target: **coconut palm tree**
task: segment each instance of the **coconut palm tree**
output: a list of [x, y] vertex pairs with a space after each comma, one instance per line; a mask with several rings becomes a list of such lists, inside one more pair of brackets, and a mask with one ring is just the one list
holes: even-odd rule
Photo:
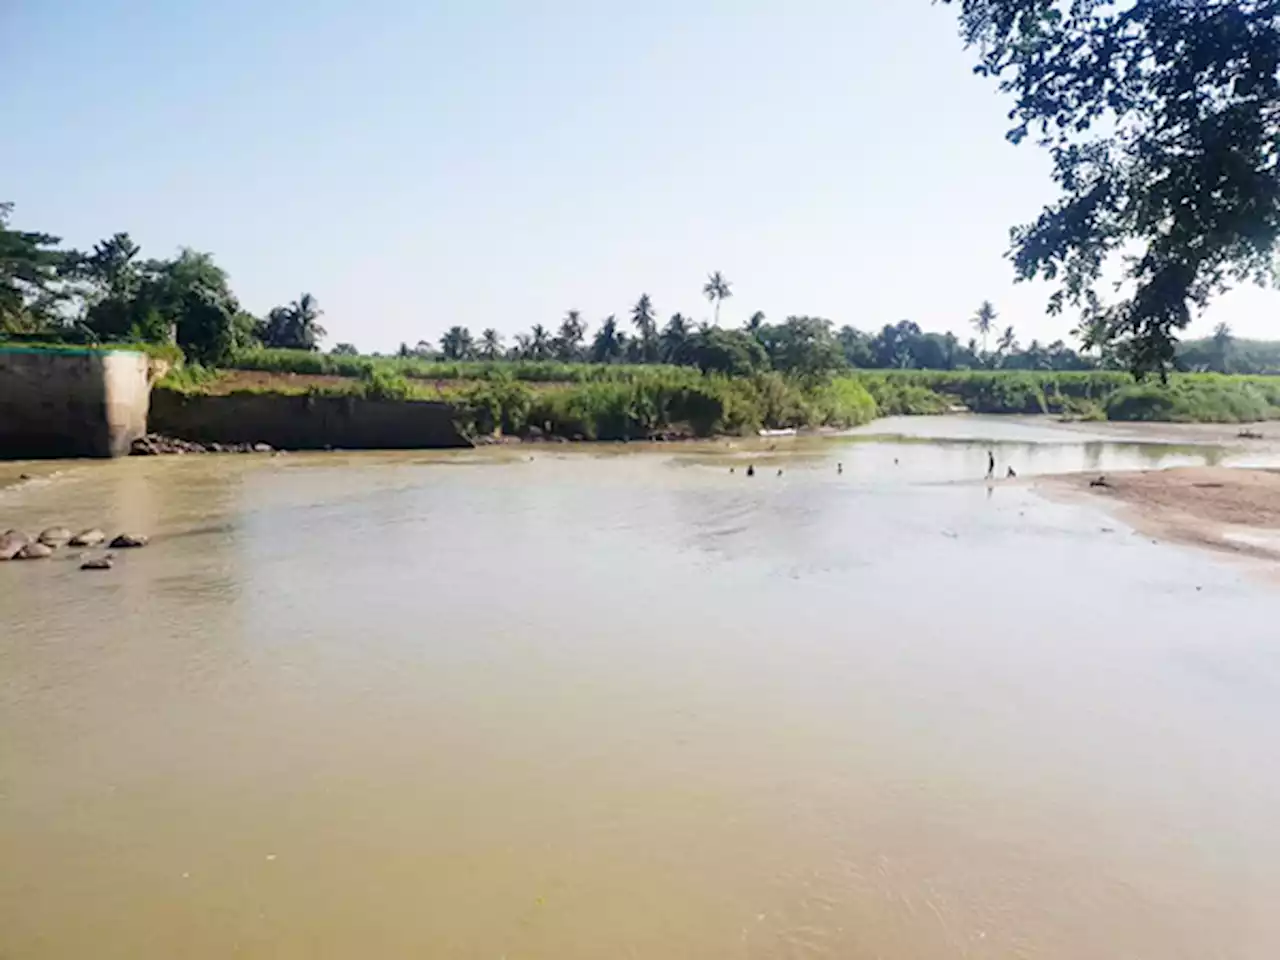
[[1011, 353], [1017, 350], [1017, 340], [1013, 326], [1008, 326], [1001, 335], [998, 340], [997, 345], [998, 351], [1003, 354]]
[[298, 299], [286, 306], [273, 308], [269, 313], [263, 332], [264, 345], [270, 347], [313, 351], [318, 349], [319, 340], [327, 334], [317, 321], [322, 314], [314, 297], [308, 293], [302, 293]]
[[718, 271], [714, 271], [709, 277], [703, 288], [703, 293], [706, 298], [713, 303], [715, 312], [715, 324], [719, 324], [719, 312], [721, 303], [732, 296], [731, 283]]
[[586, 330], [586, 324], [582, 321], [580, 311], [570, 309], [561, 324], [554, 343], [556, 357], [563, 362], [571, 362], [580, 358], [582, 341]]
[[551, 355], [551, 338], [548, 330], [542, 324], [535, 324], [531, 329], [529, 351], [533, 360], [546, 360]]
[[445, 359], [456, 361], [470, 359], [474, 354], [474, 340], [468, 328], [461, 326], [453, 326], [441, 337], [440, 342], [441, 351]]
[[982, 340], [982, 347], [983, 353], [987, 352], [987, 339], [998, 316], [993, 304], [988, 300], [984, 300], [970, 322]]
[[615, 362], [622, 357], [625, 349], [625, 342], [623, 336], [619, 333], [616, 319], [614, 315], [609, 315], [602, 324], [592, 343], [592, 361], [599, 363], [610, 363]]
[[1231, 349], [1234, 343], [1234, 336], [1229, 326], [1224, 322], [1220, 322], [1215, 328], [1212, 337], [1219, 371], [1227, 374]]
[[679, 363], [683, 360], [691, 334], [690, 322], [681, 314], [677, 313], [671, 317], [660, 338], [660, 351], [662, 360], [667, 363]]
[[492, 361], [497, 359], [502, 354], [502, 346], [501, 337], [495, 329], [489, 328], [483, 331], [481, 335], [480, 354], [485, 360]]
[[632, 310], [632, 322], [636, 328], [639, 349], [637, 358], [642, 362], [652, 362], [657, 359], [658, 351], [658, 343], [656, 321], [652, 306], [651, 297], [646, 293], [641, 295]]

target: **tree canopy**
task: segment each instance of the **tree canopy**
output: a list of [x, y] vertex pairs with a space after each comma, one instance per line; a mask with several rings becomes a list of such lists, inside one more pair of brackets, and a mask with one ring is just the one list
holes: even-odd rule
[[[1049, 309], [1079, 308], [1085, 329], [1098, 317], [1134, 373], [1163, 372], [1174, 362], [1176, 337], [1198, 309], [1233, 282], [1273, 280], [1280, 214], [1280, 0], [942, 0], [959, 7], [962, 36], [980, 55], [977, 73], [998, 79], [1001, 90], [1014, 96], [1009, 139], [1017, 144], [1030, 136], [1050, 151], [1060, 196], [1033, 221], [1012, 231], [1012, 256], [1019, 279], [1043, 278], [1058, 283]], [[1118, 281], [1111, 298], [1101, 288], [1110, 280]]]

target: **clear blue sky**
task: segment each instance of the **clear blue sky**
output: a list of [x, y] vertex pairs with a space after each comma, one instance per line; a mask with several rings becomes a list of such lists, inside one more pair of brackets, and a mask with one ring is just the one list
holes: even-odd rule
[[[966, 321], [982, 298], [990, 298], [1024, 341], [1065, 336], [1073, 321], [1044, 316], [1045, 289], [1015, 285], [1004, 252], [1009, 226], [1031, 218], [1052, 194], [1047, 158], [1030, 144], [1016, 148], [1003, 141], [1006, 106], [989, 82], [973, 76], [950, 9], [922, 0], [645, 0], [149, 0], [0, 0], [0, 52], [11, 80], [0, 105], [0, 198], [16, 201], [15, 223], [51, 232], [82, 248], [117, 230], [128, 230], [150, 256], [170, 255], [182, 244], [214, 253], [246, 307], [259, 313], [309, 290], [321, 301], [331, 338], [382, 351], [437, 336], [453, 323], [513, 333], [580, 308], [593, 325], [650, 292], [660, 312], [710, 316], [699, 289], [708, 271], [719, 268], [735, 283], [721, 322], [736, 325], [757, 308], [775, 319], [806, 312], [869, 329], [904, 318], [969, 337]], [[1199, 333], [1224, 318], [1242, 335], [1280, 336], [1280, 294], [1251, 290], [1231, 295], [1192, 328]]]

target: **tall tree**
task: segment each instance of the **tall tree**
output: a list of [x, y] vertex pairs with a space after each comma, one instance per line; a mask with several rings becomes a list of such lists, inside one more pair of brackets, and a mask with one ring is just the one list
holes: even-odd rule
[[744, 330], [750, 335], [758, 338], [763, 328], [766, 324], [767, 319], [764, 312], [757, 310], [750, 317], [744, 326]]
[[1212, 337], [1213, 344], [1219, 372], [1226, 373], [1230, 372], [1231, 353], [1234, 342], [1234, 337], [1230, 328], [1225, 322], [1220, 322], [1215, 327]]
[[302, 293], [299, 298], [286, 306], [276, 307], [269, 312], [263, 334], [264, 345], [275, 348], [314, 351], [319, 349], [319, 342], [327, 333], [318, 321], [322, 313], [314, 297], [308, 293]]
[[55, 249], [60, 239], [43, 233], [9, 229], [9, 220], [13, 207], [12, 203], [0, 203], [0, 333], [34, 332], [51, 320], [49, 308], [55, 298], [59, 271], [65, 262], [65, 255]]
[[611, 315], [605, 319], [593, 340], [591, 353], [593, 361], [599, 363], [611, 363], [619, 361], [623, 357], [625, 349], [625, 340], [619, 332], [615, 316]]
[[554, 343], [554, 347], [557, 358], [564, 362], [572, 362], [581, 358], [582, 350], [582, 343], [586, 330], [586, 324], [581, 318], [580, 310], [568, 310], [565, 318], [561, 323]]
[[714, 304], [714, 322], [718, 325], [721, 302], [732, 297], [731, 283], [718, 270], [709, 275], [707, 282], [703, 285], [703, 295]]
[[998, 315], [992, 303], [987, 300], [983, 300], [971, 321], [972, 325], [981, 338], [983, 354], [987, 349], [987, 339], [993, 327]]
[[658, 359], [659, 349], [656, 321], [650, 296], [646, 293], [641, 295], [631, 312], [632, 322], [637, 332], [638, 359], [642, 362], [653, 362]]
[[1008, 326], [1000, 336], [997, 342], [998, 351], [1002, 354], [1008, 354], [1017, 350], [1017, 339], [1013, 326]]
[[447, 330], [445, 334], [440, 338], [440, 348], [445, 359], [456, 361], [471, 359], [474, 354], [474, 343], [472, 335], [467, 327], [456, 325]]
[[[1110, 337], [1122, 339], [1133, 373], [1165, 372], [1173, 362], [1176, 335], [1207, 302], [1234, 282], [1270, 280], [1280, 235], [1280, 2], [1269, 0], [943, 0], [959, 6], [963, 38], [980, 52], [980, 74], [998, 78], [1000, 89], [1016, 98], [1008, 138], [1017, 144], [1031, 134], [1050, 151], [1060, 196], [1033, 222], [1014, 230], [1012, 254], [1018, 278], [1059, 281], [1049, 309], [1059, 312], [1067, 302], [1105, 321]], [[1098, 289], [1118, 274], [1131, 294], [1108, 304]]]
[[674, 313], [670, 319], [663, 331], [660, 338], [660, 350], [661, 358], [665, 363], [678, 364], [686, 362], [686, 351], [691, 333], [689, 321], [680, 313]]
[[550, 358], [552, 345], [550, 334], [542, 324], [535, 324], [531, 329], [529, 352], [531, 359], [542, 361]]
[[482, 358], [488, 361], [494, 361], [502, 354], [503, 350], [501, 337], [496, 329], [488, 328], [482, 331], [479, 352]]

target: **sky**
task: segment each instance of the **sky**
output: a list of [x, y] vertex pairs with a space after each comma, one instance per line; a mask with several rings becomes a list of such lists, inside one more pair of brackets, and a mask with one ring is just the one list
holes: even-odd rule
[[[735, 326], [760, 309], [772, 320], [809, 313], [870, 330], [905, 318], [967, 338], [977, 304], [989, 298], [1022, 340], [1067, 338], [1074, 318], [1046, 316], [1047, 286], [1015, 283], [1006, 253], [1009, 227], [1032, 219], [1054, 195], [1048, 157], [1030, 142], [1016, 148], [1004, 139], [1008, 105], [990, 81], [977, 77], [958, 36], [954, 9], [922, 0], [99, 0], [0, 0], [0, 59], [10, 76], [0, 100], [0, 200], [15, 201], [14, 225], [53, 233], [79, 248], [127, 230], [148, 256], [170, 256], [182, 245], [210, 252], [228, 272], [243, 306], [259, 315], [308, 291], [319, 300], [330, 339], [381, 352], [439, 337], [448, 326], [495, 327], [508, 338], [538, 322], [552, 328], [578, 308], [593, 326], [610, 313], [624, 318], [640, 294], [649, 293], [661, 315], [711, 316], [700, 289], [709, 271], [720, 270], [734, 285], [720, 322]], [[1280, 293], [1246, 288], [1222, 299], [1191, 327], [1199, 335], [1225, 319], [1239, 336], [1280, 337]]]

